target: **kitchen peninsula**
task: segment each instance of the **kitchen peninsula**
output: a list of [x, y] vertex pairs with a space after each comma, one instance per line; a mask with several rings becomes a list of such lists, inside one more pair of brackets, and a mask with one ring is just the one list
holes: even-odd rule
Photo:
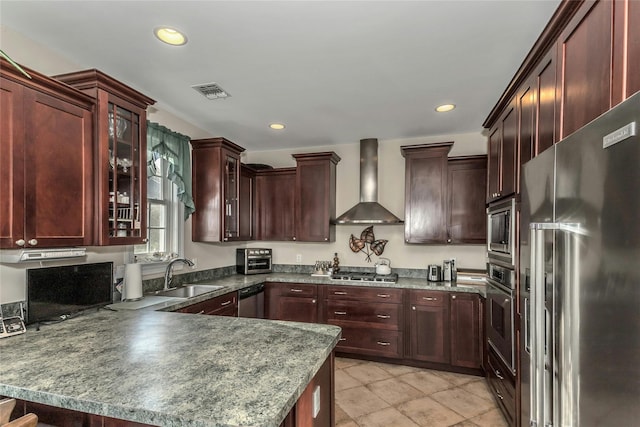
[[[308, 404], [303, 413], [294, 415], [311, 417], [312, 405], [301, 398], [317, 390], [316, 383], [320, 385], [320, 416], [333, 417], [333, 350], [340, 336], [340, 329], [335, 326], [212, 316], [201, 316], [145, 310], [122, 312], [102, 310], [53, 325], [44, 325], [23, 335], [0, 341], [3, 367], [0, 377], [0, 395], [74, 411], [90, 418], [100, 416], [146, 424], [166, 426], [251, 426], [278, 427], [285, 421], [295, 422], [288, 414]], [[314, 386], [310, 393], [305, 391], [310, 383]]]

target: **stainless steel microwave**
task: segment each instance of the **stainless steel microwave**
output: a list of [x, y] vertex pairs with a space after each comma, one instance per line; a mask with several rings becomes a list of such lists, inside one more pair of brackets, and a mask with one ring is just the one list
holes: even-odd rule
[[515, 266], [516, 245], [516, 206], [515, 197], [507, 200], [499, 202], [489, 205], [487, 212], [487, 242], [488, 258], [493, 261], [503, 265], [511, 266]]

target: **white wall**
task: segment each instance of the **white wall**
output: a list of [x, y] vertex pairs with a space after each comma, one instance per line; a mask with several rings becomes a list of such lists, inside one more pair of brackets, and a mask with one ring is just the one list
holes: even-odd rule
[[[274, 262], [281, 264], [296, 264], [296, 254], [302, 254], [302, 264], [312, 264], [317, 260], [331, 260], [335, 251], [339, 254], [342, 265], [367, 266], [362, 253], [353, 254], [347, 245], [350, 234], [359, 235], [364, 227], [354, 226], [337, 226], [336, 242], [327, 244], [280, 242], [254, 242], [247, 244], [212, 244], [191, 242], [191, 220], [185, 222], [185, 236], [184, 249], [186, 258], [198, 258], [197, 270], [201, 270], [233, 265], [235, 261], [235, 248], [247, 246], [257, 247], [264, 246], [274, 248]], [[486, 138], [478, 133], [397, 140], [381, 140], [379, 147], [379, 201], [398, 216], [404, 219], [404, 162], [399, 147], [405, 145], [447, 141], [455, 141], [450, 155], [486, 154]], [[457, 257], [460, 267], [484, 268], [484, 250], [483, 246], [405, 245], [403, 239], [403, 225], [373, 227], [377, 238], [389, 240], [383, 256], [391, 259], [392, 267], [423, 268], [430, 263], [439, 263], [445, 258]], [[92, 64], [78, 64], [5, 27], [0, 26], [0, 48], [21, 64], [47, 75], [59, 74], [89, 68]], [[341, 214], [359, 200], [359, 143], [355, 141], [351, 144], [300, 150], [296, 152], [335, 151], [342, 159], [337, 168], [337, 215]], [[74, 264], [79, 260], [19, 264], [2, 263], [2, 258], [12, 251], [2, 250], [0, 254], [0, 303], [25, 300], [26, 268]], [[161, 104], [149, 108], [148, 119], [195, 139], [215, 136], [163, 110]], [[278, 167], [295, 166], [295, 160], [290, 156], [294, 150], [250, 152], [243, 155], [243, 162], [266, 163]], [[127, 263], [127, 247], [88, 247], [86, 262], [98, 262], [111, 261], [116, 265]]]
[[[378, 157], [378, 201], [397, 216], [404, 219], [404, 160], [400, 151], [400, 146], [451, 141], [455, 142], [449, 156], [486, 154], [486, 138], [479, 132], [473, 133], [407, 139], [379, 140]], [[404, 225], [383, 225], [374, 227], [375, 238], [389, 240], [381, 257], [390, 258], [392, 267], [413, 268], [424, 268], [431, 263], [441, 263], [443, 259], [456, 258], [459, 267], [474, 268], [481, 269], [485, 267], [485, 247], [481, 245], [426, 245], [404, 244]], [[359, 201], [359, 141], [350, 144], [334, 146], [322, 146], [301, 150], [286, 150], [250, 152], [243, 155], [243, 162], [268, 164], [277, 167], [288, 167], [295, 166], [295, 160], [290, 154], [302, 152], [315, 152], [334, 151], [342, 158], [337, 167], [337, 187], [336, 214], [340, 215]], [[274, 248], [274, 262], [280, 264], [296, 264], [296, 255], [302, 255], [302, 264], [312, 264], [317, 260], [332, 260], [334, 252], [338, 254], [342, 266], [369, 266], [374, 264], [365, 261], [366, 256], [362, 252], [354, 253], [349, 249], [348, 240], [353, 233], [357, 238], [366, 226], [339, 225], [336, 229], [336, 241], [332, 243], [254, 242], [248, 246], [257, 247], [265, 246]], [[373, 254], [372, 261], [376, 261], [378, 257]]]

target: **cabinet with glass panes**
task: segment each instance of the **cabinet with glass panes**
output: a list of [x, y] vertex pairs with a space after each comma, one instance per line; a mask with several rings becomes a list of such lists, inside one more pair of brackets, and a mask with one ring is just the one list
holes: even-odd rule
[[96, 174], [95, 196], [97, 210], [95, 238], [95, 245], [139, 244], [147, 241], [147, 217], [146, 194], [147, 188], [146, 157], [146, 108], [156, 102], [150, 98], [97, 70], [91, 69], [54, 77], [94, 97], [97, 101], [96, 120]]

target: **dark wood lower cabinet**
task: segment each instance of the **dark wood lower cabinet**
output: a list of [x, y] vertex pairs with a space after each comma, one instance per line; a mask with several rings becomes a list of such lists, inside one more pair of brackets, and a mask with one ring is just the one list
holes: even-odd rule
[[314, 323], [318, 323], [318, 290], [317, 285], [290, 283], [267, 283], [265, 287], [265, 310], [266, 318], [274, 320], [282, 320]]
[[438, 291], [411, 291], [410, 296], [409, 332], [410, 340], [410, 358], [416, 360], [446, 364], [450, 362], [449, 310], [448, 294]]
[[483, 344], [482, 335], [482, 324], [483, 317], [481, 309], [481, 302], [478, 295], [469, 293], [452, 293], [450, 296], [450, 309], [451, 365], [472, 368], [479, 368], [482, 364], [482, 348]]
[[492, 348], [489, 347], [486, 373], [487, 379], [490, 389], [510, 426], [516, 426], [516, 404], [515, 379], [508, 369], [494, 352]]
[[210, 315], [214, 315], [236, 317], [238, 316], [238, 305], [237, 292], [233, 292], [216, 297], [176, 310], [176, 312], [185, 313]]

